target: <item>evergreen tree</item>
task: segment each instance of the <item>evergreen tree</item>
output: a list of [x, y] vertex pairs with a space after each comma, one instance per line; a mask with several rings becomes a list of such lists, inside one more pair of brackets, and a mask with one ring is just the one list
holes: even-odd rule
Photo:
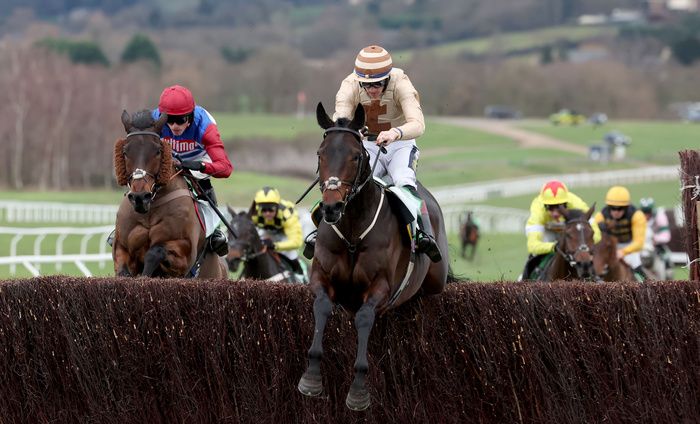
[[143, 34], [135, 34], [128, 43], [123, 52], [121, 58], [122, 63], [132, 63], [141, 60], [152, 61], [159, 68], [161, 64], [161, 59], [158, 50], [150, 38]]

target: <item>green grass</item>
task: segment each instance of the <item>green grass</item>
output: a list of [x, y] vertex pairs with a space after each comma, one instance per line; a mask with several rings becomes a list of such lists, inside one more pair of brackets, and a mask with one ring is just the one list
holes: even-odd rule
[[612, 121], [599, 128], [595, 128], [589, 125], [584, 125], [576, 127], [566, 126], [555, 126], [543, 121], [526, 121], [521, 124], [523, 128], [581, 145], [588, 146], [601, 143], [605, 134], [610, 131], [617, 130], [630, 137], [631, 143], [627, 150], [628, 157], [636, 160], [660, 164], [678, 164], [678, 151], [690, 148], [694, 148], [697, 142], [699, 127], [695, 125], [675, 121], [658, 121], [650, 122], [628, 121]]
[[[424, 49], [440, 56], [457, 56], [461, 54], [468, 54], [479, 55], [494, 51], [501, 53], [523, 50], [551, 44], [561, 40], [576, 42], [598, 37], [611, 37], [617, 35], [617, 29], [612, 27], [588, 27], [570, 25], [566, 26], [553, 27], [537, 30], [505, 33], [492, 36], [452, 42]], [[396, 61], [403, 62], [410, 61], [416, 49], [392, 52], [392, 56]]]
[[[658, 206], [674, 207], [681, 202], [679, 187], [678, 181], [666, 181], [664, 182], [632, 184], [625, 185], [629, 189], [634, 203], [638, 203], [640, 198], [650, 196], [654, 198]], [[596, 209], [599, 210], [604, 204], [605, 195], [609, 187], [605, 186], [599, 187], [579, 187], [571, 188], [571, 191], [580, 197], [590, 205], [596, 202]], [[490, 199], [480, 203], [494, 206], [518, 208], [520, 209], [529, 210], [530, 203], [537, 194], [536, 191], [532, 194], [514, 197]]]
[[214, 114], [223, 140], [234, 140], [244, 138], [253, 138], [257, 137], [282, 141], [294, 139], [303, 134], [318, 137], [319, 143], [322, 132], [316, 121], [315, 114], [309, 113], [302, 119], [298, 119], [293, 115], [243, 114], [236, 114], [220, 112]]
[[[428, 117], [427, 132], [418, 142], [421, 152], [418, 174], [425, 185], [432, 188], [447, 185], [536, 174], [590, 172], [633, 166], [631, 162], [600, 165], [574, 154], [549, 149], [520, 149], [513, 140], [464, 128], [434, 123]], [[628, 152], [634, 158], [651, 163], [677, 164], [677, 150], [695, 146], [696, 126], [663, 122], [615, 122], [597, 130], [585, 125], [577, 128], [555, 127], [542, 121], [527, 121], [522, 124], [526, 128], [584, 145], [603, 136], [610, 129], [618, 129], [632, 137], [632, 145]], [[456, 236], [450, 240], [452, 246], [451, 263], [456, 272], [472, 279], [481, 281], [512, 280], [520, 273], [526, 257], [524, 234], [485, 234], [482, 238], [475, 262], [470, 264], [458, 257]], [[216, 114], [223, 131], [228, 131], [230, 141], [235, 134], [247, 137], [260, 137], [283, 142], [306, 135], [320, 139], [321, 132], [311, 115], [299, 122], [294, 116], [238, 115]], [[228, 204], [240, 207], [248, 207], [256, 190], [265, 185], [277, 186], [284, 198], [295, 201], [312, 181], [302, 178], [268, 176], [262, 173], [241, 172], [236, 170], [229, 179], [213, 181], [221, 205]], [[14, 191], [0, 192], [0, 199], [81, 203], [119, 204], [125, 189], [62, 192]], [[634, 200], [647, 196], [654, 196], [658, 205], [673, 206], [681, 200], [677, 181], [629, 185]], [[483, 203], [491, 205], [527, 209], [535, 194], [511, 198], [491, 199]], [[572, 189], [591, 205], [595, 200], [600, 209], [608, 187]], [[65, 265], [61, 271], [47, 265], [42, 267], [44, 273], [79, 274], [74, 266]], [[112, 275], [111, 263], [101, 270], [95, 265], [88, 265], [96, 275]], [[314, 187], [302, 205], [309, 206], [319, 198], [319, 190]], [[0, 238], [0, 256], [9, 254], [9, 238]], [[69, 240], [65, 252], [78, 253], [79, 240]], [[33, 239], [21, 244], [23, 254], [31, 254]], [[0, 277], [9, 278], [8, 266], [0, 266]], [[97, 251], [96, 236], [90, 245], [92, 251]], [[52, 244], [48, 237], [43, 245], [48, 249]], [[29, 272], [21, 271], [19, 277], [29, 276]], [[66, 224], [54, 223], [43, 226], [61, 226]], [[235, 153], [235, 139], [232, 148]], [[54, 253], [45, 249], [46, 254]]]

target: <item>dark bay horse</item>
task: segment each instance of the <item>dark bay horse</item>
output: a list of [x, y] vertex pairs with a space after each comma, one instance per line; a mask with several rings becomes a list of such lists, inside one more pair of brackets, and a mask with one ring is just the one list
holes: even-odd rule
[[368, 370], [367, 351], [369, 335], [377, 316], [407, 301], [419, 292], [428, 295], [442, 293], [448, 277], [448, 248], [442, 213], [436, 199], [419, 183], [418, 191], [427, 204], [436, 239], [443, 256], [442, 261], [432, 264], [426, 255], [412, 255], [411, 248], [402, 238], [401, 231], [405, 229], [390, 208], [383, 188], [373, 182], [369, 154], [362, 144], [360, 130], [365, 125], [365, 114], [362, 105], [358, 104], [352, 120], [341, 119], [333, 123], [319, 102], [317, 109], [317, 121], [325, 131], [318, 153], [319, 178], [322, 195], [321, 208], [323, 219], [319, 226], [311, 270], [310, 287], [315, 296], [314, 305], [315, 330], [312, 344], [308, 352], [308, 368], [299, 381], [298, 388], [304, 395], [315, 396], [322, 392], [321, 361], [323, 353], [322, 340], [327, 320], [335, 303], [353, 314], [358, 340], [356, 359], [354, 366], [355, 375], [346, 399], [346, 405], [352, 410], [364, 410], [370, 405], [370, 398], [365, 382]]
[[229, 231], [228, 238], [229, 252], [226, 259], [230, 271], [236, 272], [242, 261], [243, 269], [239, 277], [287, 283], [302, 283], [306, 281], [299, 281], [293, 272], [284, 263], [280, 253], [268, 250], [262, 242], [257, 229], [249, 213], [244, 211], [237, 213], [229, 207], [228, 210], [232, 218], [231, 225], [237, 234], [233, 234]]
[[589, 220], [595, 209], [595, 204], [586, 212], [576, 209], [570, 209], [561, 208], [560, 210], [565, 219], [562, 230], [557, 241], [554, 257], [544, 271], [544, 281], [584, 279], [597, 280], [593, 265], [593, 230], [590, 224]]
[[142, 110], [131, 116], [124, 110], [121, 119], [127, 134], [126, 138], [117, 140], [114, 150], [114, 165], [118, 184], [129, 188], [117, 211], [115, 238], [113, 244], [113, 256], [115, 273], [120, 276], [178, 277], [197, 276], [204, 278], [218, 278], [227, 276], [226, 267], [222, 258], [205, 248], [205, 234], [195, 209], [193, 197], [184, 178], [174, 170], [170, 144], [160, 139], [160, 132], [167, 119], [167, 115], [163, 114], [158, 121], [154, 121], [149, 110]]
[[637, 281], [632, 270], [627, 263], [617, 257], [617, 239], [602, 228], [601, 227], [602, 238], [594, 247], [594, 268], [597, 275], [605, 281], [630, 281], [635, 282]]
[[478, 226], [476, 224], [473, 219], [472, 211], [468, 211], [466, 215], [466, 219], [461, 223], [459, 232], [461, 244], [461, 256], [466, 259], [466, 252], [467, 246], [471, 246], [471, 249], [468, 260], [472, 261], [474, 257], [480, 235]]

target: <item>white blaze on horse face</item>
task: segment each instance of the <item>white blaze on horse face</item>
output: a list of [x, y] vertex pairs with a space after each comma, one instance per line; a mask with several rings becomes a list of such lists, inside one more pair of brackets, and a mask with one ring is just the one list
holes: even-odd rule
[[343, 200], [343, 196], [340, 189], [343, 183], [339, 178], [335, 176], [331, 176], [323, 182], [321, 187], [322, 195], [322, 202], [326, 204], [330, 204], [342, 201]]
[[583, 225], [581, 223], [577, 223], [576, 226], [576, 230], [581, 231], [583, 229]]

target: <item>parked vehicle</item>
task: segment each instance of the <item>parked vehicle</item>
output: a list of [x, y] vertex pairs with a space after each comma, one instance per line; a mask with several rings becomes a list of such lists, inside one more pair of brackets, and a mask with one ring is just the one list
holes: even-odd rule
[[522, 113], [518, 110], [510, 106], [500, 105], [489, 105], [484, 109], [484, 114], [487, 118], [498, 119], [519, 119], [522, 117]]
[[577, 125], [585, 123], [586, 119], [586, 116], [575, 111], [567, 109], [561, 109], [561, 110], [553, 114], [549, 117], [550, 122], [555, 125]]

